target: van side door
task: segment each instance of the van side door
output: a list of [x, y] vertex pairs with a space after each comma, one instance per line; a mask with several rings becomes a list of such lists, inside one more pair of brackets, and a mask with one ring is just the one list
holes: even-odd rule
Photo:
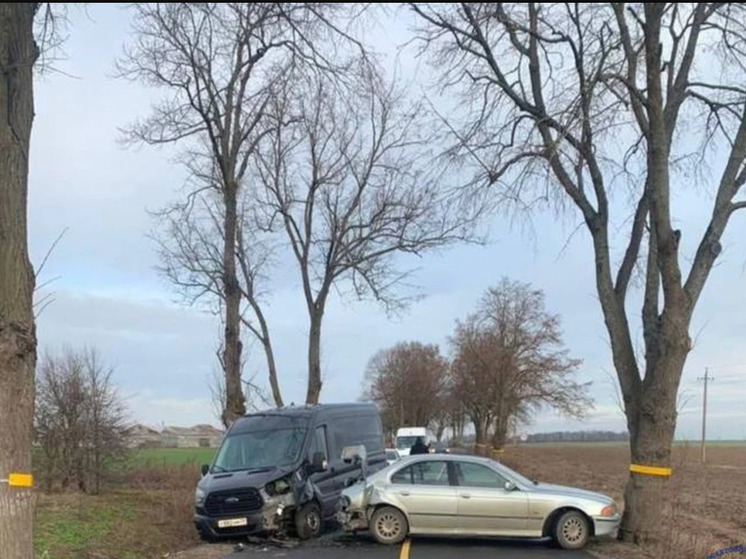
[[337, 477], [336, 470], [339, 466], [338, 462], [339, 458], [331, 456], [329, 450], [329, 438], [326, 424], [320, 424], [315, 427], [309, 447], [309, 452], [308, 461], [312, 461], [314, 455], [320, 452], [324, 454], [327, 463], [327, 467], [326, 471], [313, 474], [311, 479], [318, 489], [321, 495], [322, 516], [328, 517], [334, 514], [336, 504], [338, 500], [341, 490], [337, 485]]

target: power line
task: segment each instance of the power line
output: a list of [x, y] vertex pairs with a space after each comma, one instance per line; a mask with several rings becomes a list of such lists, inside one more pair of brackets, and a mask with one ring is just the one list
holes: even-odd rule
[[708, 367], [706, 368], [704, 377], [698, 377], [698, 380], [704, 381], [703, 401], [702, 424], [701, 447], [701, 460], [704, 464], [706, 460], [706, 427], [707, 405], [707, 398], [708, 382], [715, 379], [709, 375]]

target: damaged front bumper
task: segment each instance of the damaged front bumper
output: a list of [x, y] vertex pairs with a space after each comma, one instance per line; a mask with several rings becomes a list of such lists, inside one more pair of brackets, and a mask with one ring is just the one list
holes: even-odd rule
[[[264, 534], [276, 534], [284, 531], [289, 521], [291, 521], [296, 507], [294, 498], [292, 494], [265, 498], [263, 507], [257, 511], [230, 514], [230, 516], [213, 517], [208, 515], [203, 507], [196, 507], [193, 521], [198, 532], [206, 539], [215, 539]], [[247, 519], [245, 524], [233, 526], [221, 526], [225, 521]]]
[[344, 497], [337, 503], [337, 510], [335, 516], [336, 520], [345, 532], [352, 533], [368, 530], [369, 524], [369, 520], [366, 511], [359, 510], [351, 508], [349, 504], [349, 500]]

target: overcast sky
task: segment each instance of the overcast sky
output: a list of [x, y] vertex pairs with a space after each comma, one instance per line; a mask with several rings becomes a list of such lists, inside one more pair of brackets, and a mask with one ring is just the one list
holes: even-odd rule
[[[55, 351], [66, 345], [95, 347], [115, 370], [115, 381], [128, 400], [132, 419], [154, 425], [216, 423], [209, 397], [208, 379], [216, 366], [215, 351], [220, 333], [218, 318], [177, 304], [169, 286], [156, 274], [154, 244], [146, 236], [153, 224], [147, 212], [173, 199], [185, 176], [173, 159], [174, 151], [147, 148], [125, 149], [117, 144], [119, 128], [146, 114], [157, 92], [113, 78], [113, 62], [127, 39], [129, 13], [119, 6], [90, 4], [87, 14], [73, 11], [63, 59], [53, 72], [37, 79], [30, 187], [30, 235], [32, 259], [37, 265], [61, 230], [68, 229], [40, 276], [39, 283], [56, 278], [47, 289], [54, 292], [54, 302], [41, 313], [38, 326], [40, 348]], [[413, 279], [425, 296], [397, 320], [390, 319], [373, 303], [330, 301], [323, 332], [323, 402], [351, 401], [359, 397], [364, 368], [372, 353], [404, 339], [440, 344], [444, 352], [455, 321], [471, 311], [485, 289], [505, 275], [545, 290], [548, 309], [562, 316], [566, 345], [583, 363], [578, 379], [592, 381], [596, 407], [585, 422], [572, 422], [547, 412], [537, 417], [527, 432], [586, 428], [624, 430], [626, 424], [615, 400], [609, 347], [595, 292], [590, 244], [584, 230], [572, 235], [579, 218], [572, 213], [559, 222], [554, 214], [535, 215], [531, 228], [513, 226], [505, 217], [495, 216], [488, 245], [460, 247], [404, 263], [418, 269]], [[697, 381], [707, 366], [716, 379], [710, 389], [709, 435], [713, 438], [746, 439], [746, 347], [746, 291], [744, 281], [746, 214], [735, 219], [725, 238], [724, 251], [706, 289], [691, 329], [695, 343], [681, 384], [683, 406], [677, 432], [678, 438], [697, 438], [700, 432], [702, 383]], [[302, 403], [306, 392], [306, 317], [297, 281], [275, 289], [269, 316], [285, 402]], [[693, 246], [710, 208], [708, 193], [674, 188], [674, 205], [684, 248]], [[369, 39], [381, 50], [390, 50], [393, 37], [406, 38], [406, 22], [400, 19], [374, 29]], [[252, 349], [247, 372], [264, 377], [262, 354]], [[405, 79], [415, 66], [404, 60]]]

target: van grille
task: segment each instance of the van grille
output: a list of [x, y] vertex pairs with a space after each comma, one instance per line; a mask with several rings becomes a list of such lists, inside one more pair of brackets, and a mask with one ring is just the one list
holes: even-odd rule
[[208, 515], [213, 517], [222, 516], [228, 516], [237, 514], [253, 512], [261, 509], [263, 505], [263, 501], [259, 493], [256, 489], [250, 488], [249, 489], [218, 491], [209, 494], [205, 502], [205, 509]]

